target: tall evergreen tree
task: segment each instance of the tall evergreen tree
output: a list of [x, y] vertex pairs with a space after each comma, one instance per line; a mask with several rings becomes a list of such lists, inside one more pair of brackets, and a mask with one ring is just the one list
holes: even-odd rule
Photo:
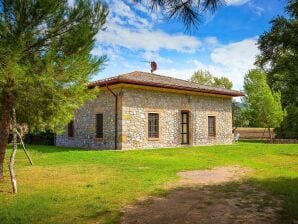
[[280, 96], [280, 92], [272, 92], [268, 85], [266, 81], [266, 76], [263, 71], [255, 69], [249, 71], [246, 75], [244, 79], [244, 90], [246, 95], [245, 98], [245, 104], [249, 118], [250, 124], [256, 127], [262, 127], [267, 128], [270, 134], [270, 139], [271, 137], [270, 128], [275, 128], [279, 126], [283, 119], [284, 114], [282, 109]]
[[280, 128], [277, 129], [277, 133], [280, 137], [287, 138], [298, 138], [298, 99], [297, 95], [298, 89], [298, 24], [298, 0], [289, 0], [286, 10], [288, 14], [287, 16], [282, 16], [275, 18], [271, 21], [272, 26], [270, 30], [261, 35], [258, 42], [261, 53], [257, 60], [257, 64], [266, 71], [268, 84], [273, 91], [280, 91], [283, 108], [288, 112]]
[[15, 109], [18, 123], [27, 123], [31, 130], [38, 129], [50, 129], [59, 131], [72, 117], [73, 111], [85, 102], [95, 96], [95, 91], [86, 91], [86, 84], [90, 79], [91, 75], [96, 73], [101, 68], [106, 56], [95, 57], [90, 54], [94, 44], [94, 39], [99, 30], [103, 28], [108, 14], [108, 8], [99, 2], [88, 0], [76, 0], [73, 5], [69, 5], [67, 0], [0, 0], [0, 77], [1, 119], [0, 128], [1, 132], [0, 141], [0, 179], [3, 178], [3, 165], [11, 121], [11, 111]]

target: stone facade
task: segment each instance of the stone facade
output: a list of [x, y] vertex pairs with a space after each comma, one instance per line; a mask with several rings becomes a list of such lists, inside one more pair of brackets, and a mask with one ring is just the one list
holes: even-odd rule
[[[168, 91], [156, 88], [129, 87], [121, 85], [112, 90], [118, 94], [118, 149], [156, 148], [167, 147], [175, 147], [182, 146], [181, 123], [181, 111], [188, 111], [190, 115], [189, 127], [190, 137], [189, 145], [226, 144], [232, 143], [232, 108], [231, 106], [232, 98], [218, 95], [210, 95], [178, 91]], [[68, 138], [67, 131], [62, 135], [56, 137], [56, 146], [67, 146], [100, 149], [113, 149], [115, 145], [114, 140], [115, 126], [114, 122], [115, 98], [111, 93], [106, 90], [102, 90], [97, 99], [87, 103], [80, 109], [76, 112], [74, 122], [74, 138]], [[153, 139], [148, 138], [148, 113], [159, 113], [159, 138]], [[102, 139], [96, 139], [96, 124], [95, 117], [97, 113], [103, 113], [104, 135]], [[216, 120], [216, 137], [208, 137], [208, 116], [215, 116]]]
[[[115, 119], [114, 115], [115, 107], [115, 97], [109, 92], [105, 91], [101, 91], [96, 99], [88, 102], [75, 112], [74, 119], [74, 137], [68, 137], [68, 131], [66, 126], [65, 132], [61, 135], [57, 135], [56, 140], [56, 145], [58, 146], [77, 147], [95, 149], [114, 149], [115, 129]], [[96, 138], [96, 114], [100, 114], [98, 113], [103, 114], [103, 138]], [[121, 110], [121, 106], [119, 109]]]

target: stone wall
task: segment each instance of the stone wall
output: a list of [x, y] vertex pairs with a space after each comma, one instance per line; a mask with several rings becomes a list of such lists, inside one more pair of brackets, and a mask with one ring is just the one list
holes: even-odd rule
[[[181, 146], [181, 111], [189, 111], [190, 115], [190, 145], [223, 144], [228, 144], [232, 143], [232, 117], [231, 98], [224, 97], [220, 97], [163, 92], [152, 89], [148, 90], [129, 88], [123, 87], [114, 90], [118, 95], [118, 149], [154, 148], [167, 147], [174, 147]], [[99, 149], [113, 149], [115, 145], [114, 142], [115, 126], [114, 121], [115, 98], [109, 91], [102, 91], [96, 99], [87, 103], [75, 113], [74, 124], [74, 138], [69, 138], [67, 132], [67, 127], [64, 134], [57, 136], [56, 141], [56, 146], [62, 146], [77, 147]], [[159, 130], [160, 134], [159, 138], [153, 140], [148, 138], [148, 113], [153, 112], [159, 113], [160, 126]], [[102, 113], [104, 126], [103, 139], [96, 138], [96, 121], [95, 117], [97, 113]], [[208, 116], [216, 116], [216, 137], [212, 138], [208, 137]]]
[[[76, 147], [96, 149], [114, 149], [114, 145], [115, 121], [114, 113], [115, 107], [115, 98], [110, 92], [106, 91], [101, 91], [97, 98], [95, 100], [88, 102], [78, 110], [75, 112], [74, 121], [74, 137], [68, 137], [67, 128], [66, 126], [64, 134], [56, 136], [56, 145], [59, 146]], [[103, 114], [103, 138], [101, 139], [96, 137], [96, 114], [101, 113]], [[119, 107], [120, 112], [122, 107]]]
[[[190, 111], [190, 145], [223, 144], [228, 144], [232, 143], [232, 119], [231, 98], [207, 96], [192, 96], [184, 94], [160, 92], [155, 91], [135, 89], [125, 89], [123, 92], [122, 107], [122, 149], [146, 148], [167, 147], [172, 147], [181, 146], [181, 111]], [[148, 112], [154, 112], [159, 113], [160, 121], [160, 135], [159, 139], [152, 140], [148, 139]], [[208, 137], [208, 116], [216, 116], [216, 137]]]

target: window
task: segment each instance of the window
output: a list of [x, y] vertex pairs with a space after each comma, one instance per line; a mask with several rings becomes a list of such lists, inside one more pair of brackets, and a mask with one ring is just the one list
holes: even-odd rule
[[68, 127], [68, 137], [74, 137], [74, 124], [73, 120], [69, 122]]
[[103, 114], [96, 114], [96, 137], [99, 138], [103, 138]]
[[157, 113], [149, 113], [148, 116], [148, 137], [151, 138], [159, 138], [159, 114]]
[[208, 136], [211, 137], [215, 137], [216, 135], [216, 120], [215, 116], [208, 116]]
[[182, 144], [189, 144], [189, 112], [187, 111], [183, 111], [182, 113], [181, 111], [181, 116], [182, 120], [181, 124]]

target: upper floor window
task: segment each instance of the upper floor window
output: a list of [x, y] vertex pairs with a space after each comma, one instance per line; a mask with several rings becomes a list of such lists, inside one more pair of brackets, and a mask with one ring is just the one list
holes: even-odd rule
[[216, 117], [214, 116], [208, 116], [208, 136], [211, 137], [215, 137], [216, 135]]
[[74, 137], [74, 124], [73, 120], [71, 120], [68, 125], [68, 137]]
[[99, 138], [103, 138], [103, 114], [96, 114], [96, 137]]
[[157, 113], [149, 113], [148, 116], [148, 137], [151, 138], [159, 138], [159, 114]]

